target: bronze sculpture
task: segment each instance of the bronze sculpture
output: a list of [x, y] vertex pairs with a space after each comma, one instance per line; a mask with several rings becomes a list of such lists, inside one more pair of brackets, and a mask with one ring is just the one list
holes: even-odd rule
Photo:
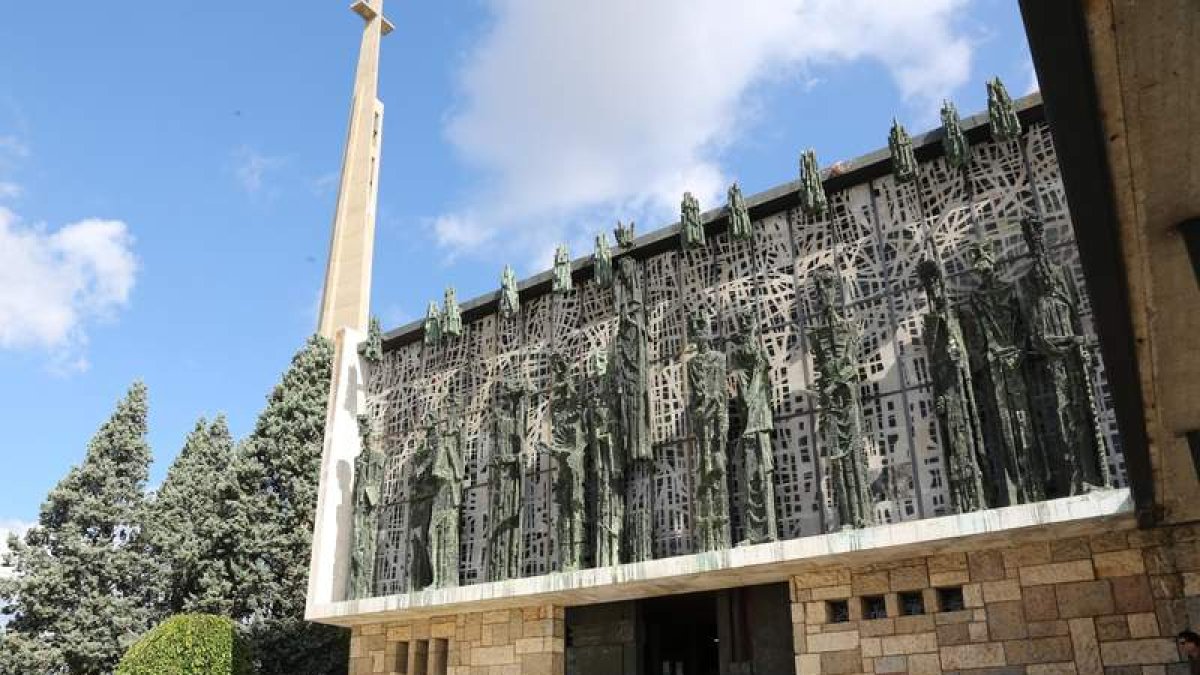
[[728, 497], [726, 443], [729, 427], [726, 354], [714, 348], [708, 316], [693, 314], [689, 320], [689, 333], [696, 353], [687, 361], [688, 405], [688, 417], [696, 455], [695, 528], [698, 550], [705, 551], [729, 548], [731, 544]]
[[736, 400], [743, 425], [737, 438], [744, 472], [740, 487], [746, 543], [754, 544], [777, 540], [778, 536], [773, 482], [774, 464], [771, 436], [774, 426], [771, 404], [770, 363], [768, 354], [762, 344], [757, 321], [751, 312], [744, 312], [739, 317], [739, 327], [729, 351], [728, 359], [734, 375]]

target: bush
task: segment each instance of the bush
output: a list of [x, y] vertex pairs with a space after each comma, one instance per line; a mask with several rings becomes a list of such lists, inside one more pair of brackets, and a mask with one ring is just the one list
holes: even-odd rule
[[191, 614], [170, 617], [144, 635], [126, 652], [116, 671], [117, 675], [254, 675], [247, 649], [239, 637], [236, 625], [228, 618], [213, 615]]

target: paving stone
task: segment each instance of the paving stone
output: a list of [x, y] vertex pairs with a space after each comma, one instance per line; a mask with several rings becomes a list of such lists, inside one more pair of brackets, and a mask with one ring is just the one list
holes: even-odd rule
[[1158, 637], [1159, 633], [1157, 617], [1153, 612], [1145, 613], [1131, 614], [1127, 615], [1129, 628], [1130, 637], [1135, 638]]
[[939, 645], [944, 646], [951, 646], [963, 644], [970, 642], [968, 624], [963, 623], [938, 626], [936, 630]]
[[1176, 645], [1175, 638], [1154, 638], [1100, 643], [1102, 662], [1107, 666], [1158, 664], [1172, 663], [1179, 660], [1179, 655]]
[[857, 573], [852, 573], [851, 578], [851, 586], [852, 594], [856, 596], [880, 594], [884, 594], [889, 591], [890, 583], [888, 571], [880, 571], [879, 572]]
[[1094, 622], [1092, 618], [1069, 619], [1069, 626], [1078, 675], [1102, 675], [1103, 667], [1101, 663], [1099, 649]]
[[967, 554], [959, 552], [930, 556], [926, 558], [927, 570], [931, 574], [954, 571], [964, 570], [968, 569], [967, 560]]
[[925, 588], [929, 585], [929, 578], [925, 565], [915, 565], [894, 569], [889, 572], [890, 590], [895, 591], [902, 591]]
[[1027, 667], [1027, 675], [1076, 675], [1075, 662], [1063, 662], [1061, 663], [1032, 664]]
[[1023, 604], [1018, 601], [993, 603], [987, 606], [987, 622], [990, 638], [994, 640], [1007, 640], [1018, 639], [1027, 637], [1027, 626], [1023, 611]]
[[859, 634], [858, 630], [809, 635], [807, 639], [807, 651], [815, 653], [852, 650], [857, 651], [859, 644]]
[[942, 647], [940, 651], [942, 668], [946, 670], [959, 670], [983, 667], [1004, 665], [1004, 651], [1002, 643], [983, 643], [976, 644]]
[[1016, 579], [1007, 579], [1003, 580], [987, 582], [982, 583], [982, 590], [985, 603], [989, 604], [997, 602], [1020, 600], [1022, 596], [1021, 591], [1021, 587]]
[[971, 581], [977, 582], [997, 580], [1005, 578], [1005, 558], [1001, 551], [991, 550], [987, 551], [975, 551], [968, 553], [967, 557]]
[[1010, 641], [1004, 643], [1006, 661], [1008, 665], [1023, 665], [1037, 663], [1061, 662], [1072, 658], [1071, 640], [1067, 637], [1042, 638]]
[[907, 657], [908, 664], [907, 665], [909, 675], [941, 675], [940, 656], [936, 653], [928, 654], [912, 654]]
[[841, 651], [827, 652], [821, 654], [821, 675], [841, 675], [860, 672], [862, 664], [862, 658], [859, 648]]
[[1125, 615], [1115, 615], [1111, 616], [1097, 617], [1095, 619], [1097, 639], [1101, 641], [1108, 641], [1128, 639], [1130, 636], [1128, 622]]
[[1056, 589], [1060, 617], [1065, 618], [1106, 615], [1114, 612], [1114, 605], [1110, 582], [1105, 578], [1104, 580], [1059, 584]]
[[1115, 610], [1122, 613], [1136, 613], [1153, 611], [1154, 601], [1149, 582], [1145, 576], [1116, 577], [1110, 580]]
[[1119, 550], [1128, 548], [1128, 541], [1126, 531], [1116, 531], [1094, 536], [1090, 538], [1089, 542], [1091, 550], [1096, 553]]
[[908, 672], [907, 656], [899, 655], [901, 656], [885, 656], [874, 660], [874, 672], [878, 674], [904, 673]]
[[1091, 560], [1074, 561], [1024, 566], [1020, 567], [1020, 580], [1022, 586], [1027, 586], [1047, 584], [1056, 584], [1094, 579], [1094, 573]]
[[1084, 559], [1091, 557], [1092, 552], [1090, 549], [1088, 539], [1080, 537], [1067, 539], [1057, 540], [1050, 542], [1051, 561], [1057, 562]]
[[1129, 549], [1122, 551], [1118, 551], [1096, 554], [1093, 559], [1096, 576], [1100, 578], [1113, 577], [1120, 577], [1145, 574], [1145, 568], [1141, 551], [1137, 549]]
[[881, 637], [882, 653], [886, 655], [910, 654], [937, 651], [938, 647], [937, 636], [935, 632]]
[[1038, 621], [1055, 619], [1059, 618], [1056, 593], [1054, 585], [1038, 586], [1036, 589], [1022, 595], [1022, 599], [1026, 618], [1031, 621]]
[[1062, 636], [1069, 635], [1068, 623], [1064, 620], [1053, 620], [1047, 621], [1029, 622], [1027, 626], [1030, 638], [1041, 637]]

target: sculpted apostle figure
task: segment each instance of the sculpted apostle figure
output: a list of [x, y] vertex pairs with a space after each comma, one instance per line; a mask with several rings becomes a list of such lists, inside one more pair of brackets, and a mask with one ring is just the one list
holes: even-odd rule
[[494, 446], [489, 463], [489, 579], [494, 581], [520, 577], [522, 537], [520, 510], [522, 495], [522, 461], [526, 440], [526, 425], [529, 389], [516, 378], [506, 378], [500, 382], [499, 403], [496, 413]]
[[376, 449], [370, 438], [368, 417], [362, 414], [358, 418], [361, 443], [361, 449], [355, 460], [354, 485], [354, 526], [352, 532], [353, 544], [351, 557], [350, 598], [370, 597], [374, 589], [374, 568], [377, 539], [378, 513], [381, 502], [381, 487], [384, 462], [384, 454]]
[[689, 387], [688, 414], [692, 435], [695, 440], [696, 464], [695, 527], [698, 551], [728, 549], [731, 544], [728, 501], [726, 443], [729, 428], [726, 355], [713, 347], [713, 337], [708, 317], [695, 313], [690, 319], [690, 333], [695, 353], [687, 363], [687, 380]]
[[425, 417], [425, 442], [413, 457], [413, 476], [410, 527], [411, 534], [410, 589], [452, 587], [458, 584], [459, 507], [461, 503], [464, 467], [461, 455], [461, 428], [459, 423], [448, 414], [438, 418], [430, 410]]
[[918, 266], [918, 275], [929, 301], [929, 311], [924, 315], [922, 338], [928, 355], [937, 419], [944, 452], [951, 502], [955, 510], [960, 513], [987, 508], [981, 464], [986, 457], [978, 412], [976, 408], [969, 364], [959, 321], [950, 306], [941, 267], [932, 260], [923, 260]]
[[989, 505], [1002, 506], [1044, 499], [1047, 476], [1045, 463], [1033, 432], [1030, 401], [1024, 375], [1026, 330], [1018, 296], [1013, 285], [1001, 279], [995, 268], [994, 254], [990, 245], [976, 243], [967, 248], [968, 258], [975, 280], [975, 287], [969, 294], [960, 314], [984, 442], [989, 456], [987, 484], [991, 491]]
[[1031, 357], [1029, 368], [1044, 426], [1044, 449], [1054, 493], [1061, 496], [1080, 494], [1094, 488], [1111, 484], [1092, 386], [1090, 361], [1079, 319], [1077, 295], [1062, 273], [1049, 259], [1044, 240], [1044, 226], [1040, 218], [1029, 216], [1022, 221], [1023, 234], [1035, 263], [1022, 282], [1026, 299]]
[[580, 401], [569, 363], [563, 354], [556, 352], [551, 355], [551, 429], [552, 439], [550, 449], [556, 471], [554, 483], [555, 517], [560, 566], [563, 571], [579, 569], [582, 564], [585, 541], [584, 522], [584, 440]]
[[596, 488], [592, 501], [593, 524], [594, 528], [593, 554], [596, 567], [619, 564], [625, 512], [624, 487], [625, 461], [614, 433], [616, 422], [612, 410], [613, 403], [612, 384], [608, 366], [608, 353], [598, 349], [589, 357], [587, 386], [585, 396], [585, 417], [589, 465], [594, 474]]
[[739, 444], [745, 475], [740, 487], [746, 543], [754, 544], [777, 540], [778, 536], [773, 487], [774, 465], [771, 438], [774, 422], [771, 407], [770, 359], [762, 344], [757, 320], [750, 311], [739, 315], [739, 329], [730, 348], [729, 359], [734, 376], [736, 399], [744, 424], [739, 435]]
[[843, 528], [859, 528], [874, 524], [875, 519], [868, 481], [866, 453], [867, 440], [863, 426], [856, 352], [859, 336], [858, 326], [842, 316], [836, 278], [831, 270], [820, 269], [814, 275], [818, 296], [816, 324], [809, 332], [815, 363], [819, 405], [818, 430], [827, 454], [832, 497], [839, 525]]
[[653, 520], [648, 503], [652, 503], [653, 482], [649, 478], [653, 472], [653, 451], [650, 427], [650, 407], [648, 381], [648, 337], [643, 291], [639, 280], [637, 262], [627, 254], [618, 259], [614, 290], [614, 301], [618, 317], [618, 325], [610, 364], [617, 433], [617, 444], [621, 457], [627, 462], [626, 475], [631, 483], [644, 477], [647, 505], [640, 508], [628, 503], [625, 528], [628, 560], [634, 562], [652, 559]]

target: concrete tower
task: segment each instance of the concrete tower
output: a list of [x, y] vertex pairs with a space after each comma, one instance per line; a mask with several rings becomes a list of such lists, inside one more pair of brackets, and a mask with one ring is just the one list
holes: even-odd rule
[[383, 103], [376, 98], [381, 38], [392, 30], [393, 26], [383, 15], [383, 0], [359, 0], [350, 7], [366, 21], [361, 42], [328, 261], [317, 331], [330, 340], [343, 326], [365, 331], [368, 324], [369, 306], [383, 113]]

